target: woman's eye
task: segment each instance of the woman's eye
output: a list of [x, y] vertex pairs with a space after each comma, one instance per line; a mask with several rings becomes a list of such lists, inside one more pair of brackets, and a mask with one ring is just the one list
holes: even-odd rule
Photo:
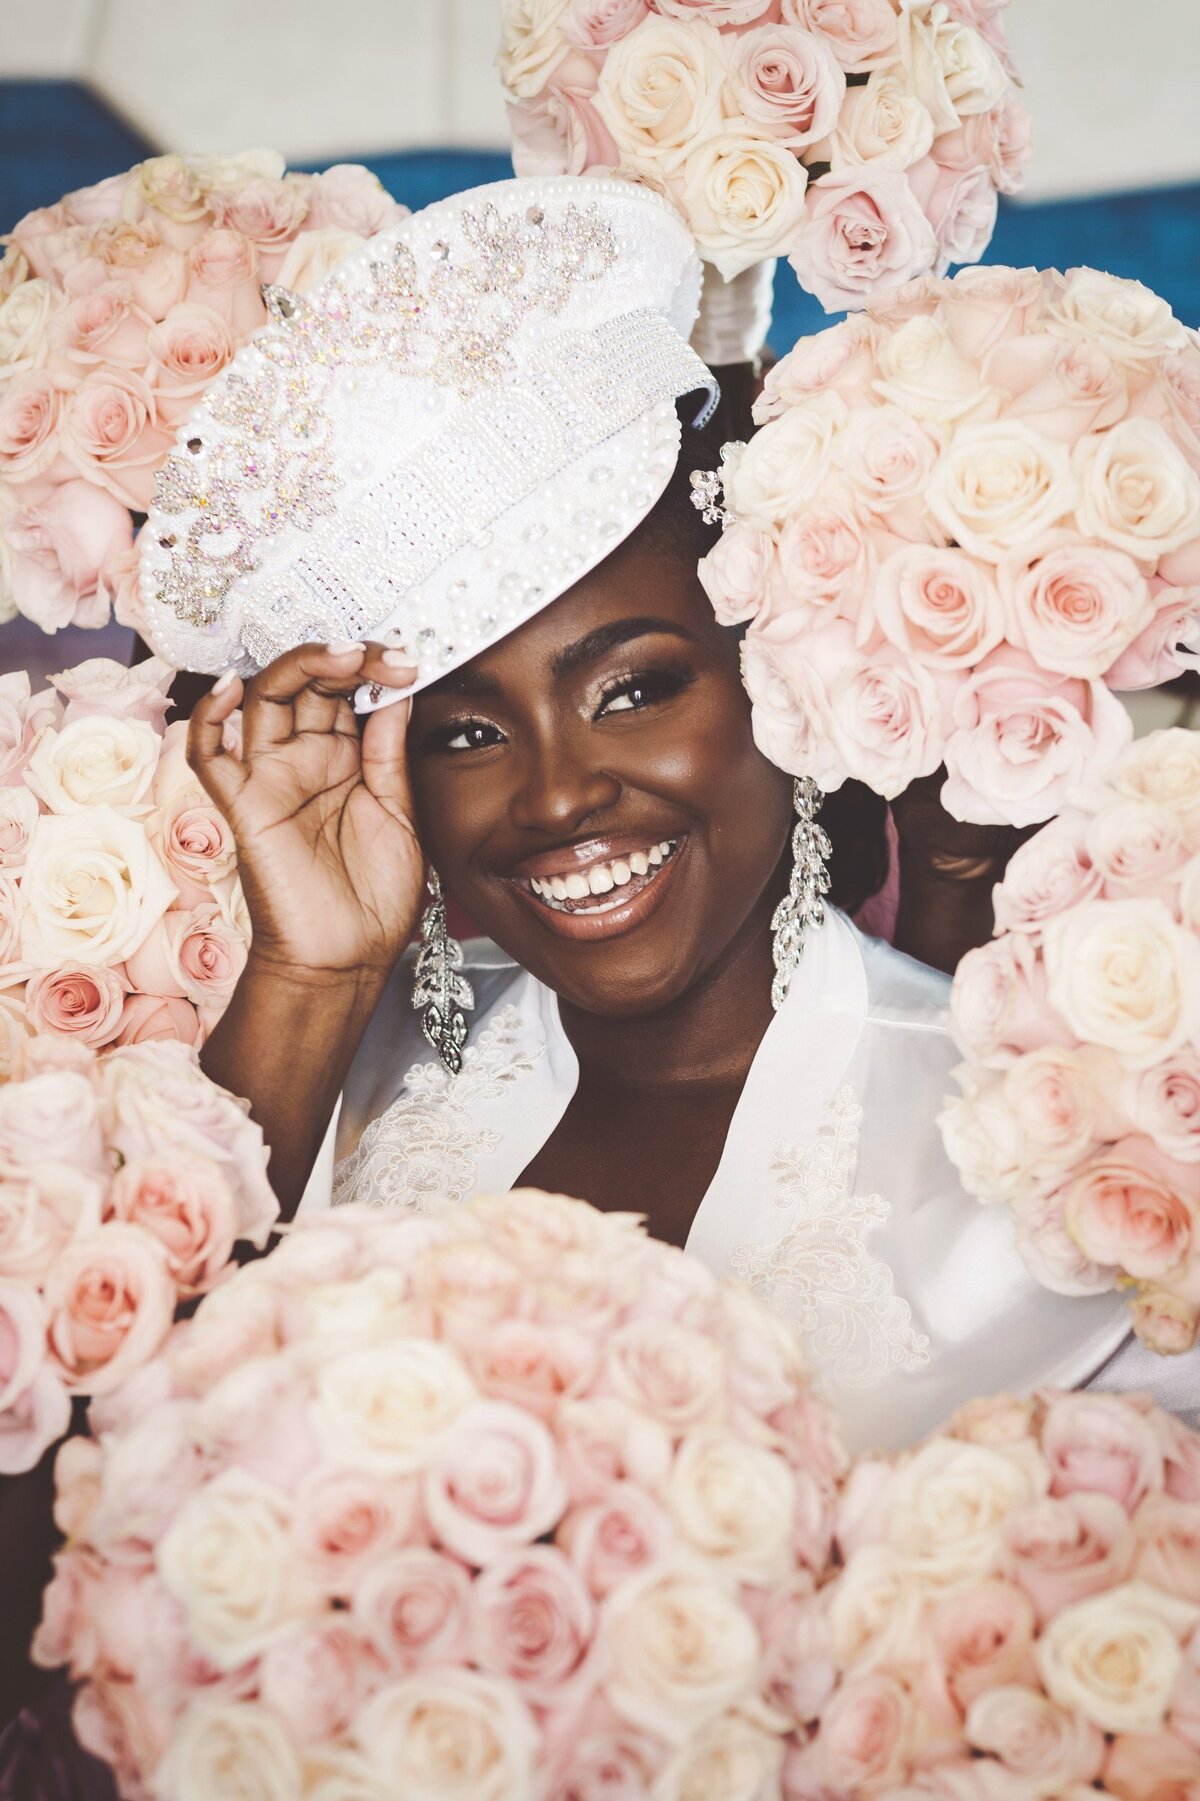
[[604, 699], [599, 710], [599, 716], [617, 712], [637, 711], [669, 697], [683, 685], [679, 677], [663, 674], [655, 675], [629, 678], [610, 690]]
[[447, 728], [447, 733], [443, 740], [443, 748], [449, 751], [467, 751], [486, 748], [500, 741], [500, 734], [496, 728], [481, 721], [471, 721], [454, 728]]

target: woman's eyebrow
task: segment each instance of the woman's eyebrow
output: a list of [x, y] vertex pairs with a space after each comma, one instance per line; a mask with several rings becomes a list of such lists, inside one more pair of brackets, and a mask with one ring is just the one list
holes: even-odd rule
[[617, 648], [647, 635], [666, 634], [694, 643], [695, 635], [676, 622], [652, 616], [639, 616], [609, 622], [596, 628], [572, 644], [555, 653], [551, 660], [551, 668], [556, 677], [564, 677], [575, 672]]

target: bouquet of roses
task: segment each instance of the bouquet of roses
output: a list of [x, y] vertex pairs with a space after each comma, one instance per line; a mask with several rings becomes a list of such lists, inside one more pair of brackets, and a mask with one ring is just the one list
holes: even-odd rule
[[248, 1116], [248, 1107], [206, 1080], [191, 1049], [179, 1044], [141, 1044], [99, 1055], [85, 1045], [48, 1036], [29, 1042], [24, 1075], [0, 1085], [0, 1477], [29, 1470], [68, 1427], [73, 1395], [111, 1394], [154, 1357], [169, 1333], [178, 1299], [207, 1291], [225, 1275], [237, 1240], [264, 1246], [279, 1209], [265, 1175], [267, 1158], [261, 1133]]
[[1038, 1280], [1062, 1294], [1086, 1294], [1127, 1285], [1138, 1336], [1157, 1352], [1186, 1352], [1200, 1334], [1200, 734], [1177, 728], [1140, 740], [1107, 771], [1104, 783], [1018, 850], [995, 894], [996, 938], [963, 958], [954, 979], [950, 1019], [966, 1064], [957, 1077], [965, 1093], [949, 1104], [941, 1120], [946, 1146], [966, 1188], [982, 1201], [1012, 1204], [1023, 1257]]
[[1013, 90], [1014, 76], [999, 16], [1007, 0], [504, 0], [500, 68], [510, 99], [515, 166], [519, 174], [577, 173], [602, 168], [653, 186], [673, 200], [691, 228], [702, 256], [728, 281], [764, 259], [787, 255], [803, 286], [830, 311], [857, 308], [912, 278], [980, 258], [994, 231], [998, 194], [1019, 192], [1030, 153], [1030, 117]]
[[1059, 813], [1082, 778], [1129, 744], [1131, 722], [1112, 690], [1157, 686], [1200, 661], [1200, 344], [1143, 285], [1083, 269], [1066, 274], [989, 267], [916, 284], [882, 305], [801, 343], [772, 371], [758, 409], [762, 430], [724, 452], [724, 510], [716, 505], [716, 475], [698, 481], [696, 501], [727, 528], [700, 572], [721, 621], [749, 624], [742, 653], [758, 745], [771, 760], [832, 790], [854, 777], [888, 799], [946, 765], [942, 805], [960, 821], [1028, 827]]
[[57, 1516], [68, 1540], [47, 1595], [33, 1655], [80, 1680], [74, 1718], [81, 1742], [112, 1765], [126, 1797], [304, 1796], [307, 1801], [367, 1801], [457, 1795], [477, 1801], [552, 1801], [596, 1793], [708, 1798], [775, 1794], [788, 1751], [803, 1742], [833, 1680], [827, 1652], [812, 1635], [844, 1461], [830, 1418], [809, 1390], [796, 1337], [734, 1283], [720, 1284], [696, 1259], [646, 1238], [633, 1217], [520, 1190], [433, 1215], [350, 1208], [300, 1222], [277, 1249], [210, 1295], [124, 1395], [91, 1407], [92, 1438], [70, 1440], [59, 1456]]
[[20, 1074], [30, 1035], [48, 1033], [96, 1048], [170, 1037], [198, 1046], [227, 1004], [246, 960], [251, 929], [237, 873], [235, 839], [185, 762], [187, 724], [164, 725], [172, 669], [156, 658], [129, 669], [107, 659], [92, 659], [51, 679], [53, 686], [35, 694], [24, 672], [0, 676], [0, 1078]]
[[9, 236], [0, 271], [0, 621], [20, 612], [51, 633], [66, 625], [102, 627], [114, 608], [119, 621], [140, 630], [133, 517], [149, 510], [156, 474], [201, 391], [267, 319], [259, 284], [276, 282], [304, 293], [349, 249], [405, 215], [368, 170], [347, 164], [316, 176], [284, 173], [283, 158], [270, 150], [223, 158], [159, 157], [26, 216]]
[[858, 1463], [840, 1507], [838, 1537], [846, 1565], [824, 1594], [829, 1642], [840, 1679], [814, 1742], [793, 1760], [784, 1789], [790, 1801], [1051, 1801], [1088, 1801], [1099, 1792], [1131, 1801], [1182, 1801], [1195, 1795], [1200, 1763], [1200, 1436], [1138, 1398], [1045, 1393], [1028, 1402], [1005, 1397], [967, 1405], [944, 1431], [894, 1459]]

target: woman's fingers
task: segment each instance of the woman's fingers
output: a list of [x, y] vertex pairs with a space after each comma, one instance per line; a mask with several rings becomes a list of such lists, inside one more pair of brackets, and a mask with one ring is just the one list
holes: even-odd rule
[[362, 737], [362, 767], [365, 786], [388, 812], [411, 826], [412, 805], [406, 745], [407, 730], [411, 714], [411, 700], [405, 697], [379, 709], [367, 716]]
[[358, 684], [365, 651], [362, 643], [336, 643], [328, 645], [307, 644], [278, 658], [249, 684], [243, 710], [243, 751], [248, 762], [263, 751], [287, 742], [298, 729], [330, 730], [332, 721], [328, 714], [318, 709], [327, 722], [324, 726], [298, 725], [297, 706], [311, 686], [320, 697], [334, 700], [333, 716], [339, 696], [349, 695]]
[[228, 673], [196, 704], [189, 722], [187, 760], [207, 792], [220, 809], [228, 811], [248, 777], [244, 764], [226, 748], [223, 742], [223, 727], [242, 699], [244, 684], [235, 674]]

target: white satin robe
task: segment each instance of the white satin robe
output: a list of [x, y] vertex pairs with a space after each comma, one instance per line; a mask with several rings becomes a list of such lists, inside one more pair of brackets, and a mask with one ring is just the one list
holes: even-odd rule
[[[818, 1380], [836, 1404], [852, 1449], [908, 1443], [974, 1396], [1047, 1384], [1153, 1390], [1161, 1403], [1186, 1416], [1200, 1406], [1200, 1352], [1178, 1359], [1155, 1358], [1131, 1340], [1122, 1298], [1061, 1299], [1037, 1285], [1018, 1258], [1008, 1209], [981, 1206], [963, 1192], [935, 1125], [957, 1057], [945, 1023], [949, 980], [856, 930], [844, 916], [833, 913], [811, 938], [784, 1005], [761, 1043], [731, 1125], [721, 1162], [691, 1228], [686, 1247], [720, 1273], [737, 1273], [773, 1308], [800, 1324]], [[464, 1071], [450, 1079], [432, 1055], [408, 1002], [408, 962], [399, 968], [364, 1038], [303, 1204], [307, 1208], [352, 1201], [421, 1209], [511, 1188], [557, 1127], [577, 1086], [578, 1066], [552, 992], [486, 941], [467, 946], [467, 973], [477, 995]]]

